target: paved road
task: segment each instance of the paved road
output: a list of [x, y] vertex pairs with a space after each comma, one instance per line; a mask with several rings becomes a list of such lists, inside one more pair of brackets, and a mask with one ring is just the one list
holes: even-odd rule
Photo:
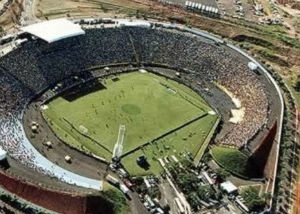
[[161, 193], [162, 194], [161, 199], [162, 204], [167, 205], [167, 203], [170, 207], [170, 210], [172, 214], [178, 214], [178, 209], [175, 203], [174, 198], [176, 198], [177, 197], [171, 186], [166, 182], [164, 181], [163, 180], [159, 186], [159, 189]]
[[132, 198], [130, 202], [129, 202], [131, 209], [131, 214], [149, 214], [149, 213], [142, 203], [141, 202], [137, 193], [135, 192], [134, 192], [130, 194]]
[[[252, 57], [242, 50], [235, 46], [231, 44], [227, 43], [226, 46], [238, 52], [247, 58], [251, 61], [255, 63], [268, 79], [273, 85], [275, 88], [280, 100], [280, 113], [278, 130], [278, 134], [276, 138], [277, 142], [280, 142], [281, 142], [282, 124], [283, 120], [284, 108], [284, 104], [283, 99], [280, 88], [269, 72], [257, 61]], [[216, 42], [222, 43], [224, 42], [220, 39], [212, 35], [210, 35], [197, 29], [189, 29], [183, 26], [178, 27], [182, 28], [201, 36], [207, 38]], [[275, 182], [277, 170], [279, 151], [280, 143], [278, 143], [277, 147], [276, 156], [274, 175], [273, 176], [274, 180], [272, 188], [272, 195], [274, 194], [275, 186]], [[175, 25], [166, 24], [166, 26], [175, 26], [179, 26]], [[272, 198], [270, 205], [272, 207], [273, 200]]]
[[[36, 156], [36, 160], [35, 160], [38, 165], [51, 171], [56, 175], [54, 176], [60, 177], [69, 183], [73, 183], [80, 186], [92, 188], [99, 189], [99, 185], [101, 186], [100, 182], [92, 179], [86, 178], [68, 171], [59, 167], [52, 163], [41, 155], [29, 142], [25, 135], [23, 128], [20, 123], [18, 125], [22, 130], [23, 139], [24, 139], [23, 143], [28, 149], [33, 151]], [[238, 48], [232, 45], [227, 44], [227, 46], [239, 52], [252, 61], [256, 63], [274, 85], [277, 91], [280, 98], [281, 106], [281, 112], [279, 130], [278, 142], [280, 142], [281, 134], [281, 124], [283, 116], [283, 100], [280, 91], [279, 87], [271, 76], [256, 60]], [[28, 0], [30, 1], [25, 1], [24, 11], [24, 15], [22, 15], [23, 23], [28, 23], [35, 20], [33, 9], [33, 0]], [[184, 27], [180, 27], [199, 35], [218, 42], [222, 42], [222, 40], [198, 30], [194, 29], [189, 29]], [[175, 26], [168, 24], [164, 24], [166, 27], [171, 26]], [[276, 169], [273, 176], [276, 177]], [[277, 170], [277, 164], [276, 167]], [[279, 152], [279, 147], [278, 150]], [[278, 157], [278, 152], [277, 155]]]

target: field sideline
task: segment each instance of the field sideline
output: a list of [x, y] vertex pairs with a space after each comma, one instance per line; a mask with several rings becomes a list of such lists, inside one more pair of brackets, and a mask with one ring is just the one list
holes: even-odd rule
[[[152, 174], [158, 174], [164, 171], [157, 160], [157, 159], [161, 157], [169, 157], [174, 154], [179, 160], [184, 159], [186, 153], [190, 153], [192, 157], [196, 158], [199, 154], [199, 150], [201, 150], [201, 156], [202, 156], [207, 146], [208, 145], [204, 143], [209, 140], [211, 136], [208, 136], [210, 132], [218, 121], [218, 117], [215, 115], [206, 115], [206, 116], [196, 121], [188, 126], [181, 129], [151, 144], [146, 146], [139, 150], [127, 156], [122, 159], [122, 163], [131, 175], [139, 175], [137, 176]], [[140, 155], [145, 155], [150, 165], [149, 169], [147, 170], [137, 166], [136, 160]]]
[[[122, 74], [116, 77], [115, 76], [96, 82], [97, 86], [97, 90], [91, 89], [92, 92], [70, 98], [70, 93], [63, 94], [49, 103], [47, 109], [42, 112], [48, 123], [57, 136], [72, 146], [84, 151], [104, 158], [110, 161], [115, 143], [116, 143], [120, 124], [124, 124], [126, 128], [123, 145], [123, 153], [127, 154], [134, 150], [139, 150], [141, 146], [166, 133], [171, 131], [184, 124], [192, 122], [185, 127], [157, 141], [156, 143], [169, 141], [169, 148], [174, 146], [174, 150], [180, 150], [178, 142], [185, 138], [190, 145], [187, 150], [195, 155], [202, 144], [205, 138], [217, 120], [217, 115], [208, 115], [207, 113], [212, 110], [199, 95], [189, 88], [174, 81], [151, 73], [131, 72], [133, 73]], [[140, 151], [126, 156], [126, 159], [131, 160], [136, 166], [135, 157]], [[173, 155], [177, 151], [172, 151]]]

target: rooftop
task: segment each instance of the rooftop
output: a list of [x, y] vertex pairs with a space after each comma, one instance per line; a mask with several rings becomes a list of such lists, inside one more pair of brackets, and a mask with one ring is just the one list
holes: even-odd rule
[[62, 18], [64, 19], [55, 19], [53, 20], [40, 22], [32, 25], [27, 26], [22, 28], [23, 31], [33, 35], [50, 43], [66, 38], [80, 35], [85, 34], [84, 30], [81, 29], [80, 25], [76, 24], [75, 24], [69, 20]]

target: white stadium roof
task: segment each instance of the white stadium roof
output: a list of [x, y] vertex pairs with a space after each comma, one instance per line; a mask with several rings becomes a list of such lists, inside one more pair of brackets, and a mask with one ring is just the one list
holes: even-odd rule
[[32, 25], [27, 26], [22, 28], [23, 31], [29, 33], [46, 41], [50, 43], [66, 38], [80, 35], [85, 34], [84, 30], [81, 29], [80, 25], [74, 23], [66, 19], [55, 19], [53, 20], [40, 22]]
[[231, 182], [230, 181], [226, 181], [222, 183], [221, 184], [221, 189], [222, 189], [228, 193], [229, 194], [238, 190], [236, 186]]
[[7, 154], [8, 153], [4, 150], [0, 148], [0, 161], [4, 160], [6, 158]]

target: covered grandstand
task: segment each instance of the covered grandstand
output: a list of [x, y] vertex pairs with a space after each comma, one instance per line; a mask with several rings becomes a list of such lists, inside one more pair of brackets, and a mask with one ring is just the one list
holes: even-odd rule
[[[159, 67], [173, 69], [183, 74], [177, 80], [189, 86], [202, 95], [221, 115], [223, 119], [223, 125], [215, 137], [215, 143], [241, 149], [246, 147], [250, 149], [256, 145], [261, 132], [267, 131], [269, 125], [277, 119], [277, 112], [273, 111], [274, 97], [274, 87], [264, 75], [259, 67], [257, 72], [252, 71], [248, 66], [250, 60], [226, 45], [221, 39], [212, 40], [208, 37], [204, 37], [192, 30], [185, 28], [143, 21], [137, 22], [112, 20], [107, 24], [108, 20], [100, 21], [101, 27], [97, 28], [90, 28], [89, 23], [81, 21], [82, 29], [74, 26], [67, 20], [52, 24], [60, 29], [64, 28], [64, 24], [70, 26], [69, 30], [56, 32], [55, 28], [41, 33], [44, 24], [29, 26], [23, 29], [25, 33], [19, 34], [16, 39], [27, 39], [19, 47], [0, 58], [0, 82], [2, 86], [0, 90], [0, 147], [16, 160], [40, 173], [58, 178], [68, 183], [84, 187], [101, 190], [102, 186], [101, 181], [81, 176], [60, 167], [46, 159], [30, 142], [24, 131], [22, 124], [23, 115], [27, 105], [34, 99], [41, 96], [47, 89], [55, 87], [58, 82], [63, 82], [62, 90], [81, 81], [84, 82], [96, 76], [96, 71], [105, 67], [118, 67], [118, 72], [122, 72], [122, 67], [136, 68], [147, 67], [155, 69]], [[239, 108], [243, 108], [243, 117], [235, 123], [231, 123], [229, 113], [232, 109], [237, 108], [229, 97], [224, 98], [225, 92], [218, 87], [221, 86], [231, 93], [233, 97], [240, 102]], [[224, 107], [227, 101], [230, 107]], [[79, 80], [72, 77], [80, 76]], [[53, 94], [59, 93], [57, 89]], [[47, 100], [48, 96], [41, 99]]]
[[37, 37], [50, 43], [67, 38], [84, 34], [84, 32], [81, 28], [80, 25], [75, 24], [72, 22], [66, 19], [57, 19], [53, 20], [41, 22], [27, 26], [22, 28], [23, 31]]

